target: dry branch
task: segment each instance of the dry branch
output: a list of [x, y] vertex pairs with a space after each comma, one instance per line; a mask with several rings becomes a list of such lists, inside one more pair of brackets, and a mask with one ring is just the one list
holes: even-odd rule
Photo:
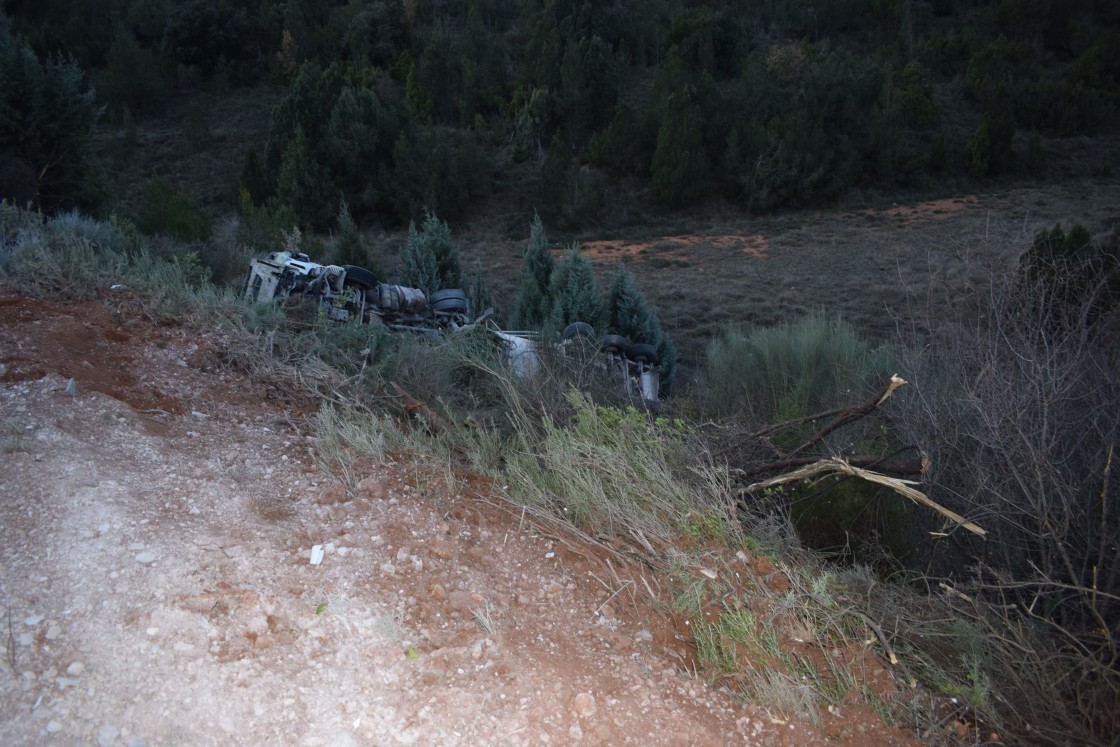
[[[898, 459], [871, 454], [845, 456], [845, 460], [854, 466], [865, 469], [873, 469], [897, 475], [913, 475], [922, 474], [927, 466], [924, 456], [920, 454], [903, 459]], [[797, 468], [820, 461], [821, 456], [800, 456], [784, 459], [736, 470], [735, 473], [741, 478]], [[906, 449], [917, 449], [913, 445]]]
[[891, 477], [854, 466], [838, 456], [833, 458], [816, 462], [779, 476], [747, 486], [744, 492], [752, 492], [785, 483], [814, 478], [827, 473], [845, 474], [888, 487], [915, 502], [930, 508], [971, 532], [980, 536], [986, 536], [987, 532], [979, 526], [935, 502], [923, 493], [911, 487], [914, 482]]
[[877, 390], [864, 402], [858, 406], [840, 409], [834, 420], [809, 439], [784, 456], [788, 459], [806, 450], [814, 444], [821, 441], [834, 431], [851, 422], [869, 414], [883, 404], [892, 395], [895, 390], [908, 382], [894, 373], [889, 381]]

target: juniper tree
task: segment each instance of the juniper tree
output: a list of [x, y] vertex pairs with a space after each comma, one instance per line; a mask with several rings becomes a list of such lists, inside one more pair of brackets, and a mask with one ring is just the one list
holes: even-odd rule
[[333, 261], [337, 264], [345, 264], [359, 266], [369, 270], [377, 277], [384, 277], [384, 273], [372, 256], [365, 245], [359, 227], [352, 216], [346, 198], [340, 198], [337, 219], [337, 232], [334, 238], [334, 254]]
[[525, 251], [519, 275], [517, 294], [514, 309], [510, 319], [510, 325], [517, 329], [540, 329], [549, 318], [552, 308], [551, 280], [554, 267], [554, 261], [548, 248], [547, 237], [539, 215], [535, 215], [531, 227], [529, 243]]
[[568, 325], [574, 322], [585, 322], [596, 328], [601, 327], [603, 314], [603, 302], [601, 293], [590, 262], [579, 250], [578, 244], [573, 244], [553, 272], [551, 284], [552, 306], [549, 322], [549, 326], [555, 331], [560, 332]]
[[612, 277], [608, 287], [606, 306], [608, 332], [628, 337], [630, 343], [643, 343], [653, 345], [658, 355], [662, 386], [667, 389], [672, 385], [676, 367], [676, 350], [671, 340], [663, 334], [656, 313], [648, 303], [645, 297], [637, 287], [633, 274], [621, 265]]
[[473, 264], [471, 274], [467, 284], [466, 292], [472, 315], [476, 318], [492, 306], [492, 299], [484, 278], [483, 271], [480, 260], [476, 258]]
[[420, 289], [428, 296], [438, 288], [439, 282], [438, 268], [434, 254], [429, 250], [418, 230], [414, 220], [409, 225], [406, 243], [401, 255], [401, 261], [398, 273], [398, 282], [403, 285]]
[[421, 289], [428, 296], [438, 290], [448, 288], [461, 288], [462, 276], [458, 252], [451, 240], [450, 228], [433, 213], [428, 211], [419, 231], [414, 221], [410, 224], [400, 272], [400, 283]]
[[92, 207], [101, 202], [104, 189], [102, 172], [95, 157], [93, 137], [95, 125], [101, 113], [92, 91], [85, 85], [83, 71], [73, 59], [60, 54], [40, 62], [23, 39], [12, 32], [7, 18], [0, 12], [0, 115], [0, 196], [22, 205], [27, 204], [48, 212], [74, 207]]

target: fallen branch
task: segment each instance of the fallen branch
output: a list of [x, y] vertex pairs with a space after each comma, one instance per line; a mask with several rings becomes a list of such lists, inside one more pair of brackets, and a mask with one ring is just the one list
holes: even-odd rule
[[895, 373], [887, 383], [875, 392], [863, 403], [855, 407], [844, 408], [840, 411], [835, 419], [812, 437], [785, 455], [786, 459], [792, 457], [806, 450], [814, 444], [821, 441], [834, 431], [851, 422], [867, 415], [880, 406], [891, 396], [896, 389], [908, 383]]
[[[845, 457], [846, 461], [855, 467], [866, 469], [876, 468], [881, 471], [897, 475], [915, 475], [923, 473], [926, 465], [924, 457], [920, 454], [904, 459], [895, 459], [891, 456], [867, 455], [853, 455]], [[813, 455], [787, 458], [734, 471], [740, 477], [752, 477], [756, 475], [797, 468], [817, 462], [822, 457]], [[899, 451], [918, 448], [911, 446]]]
[[917, 483], [892, 477], [856, 467], [838, 456], [831, 459], [822, 460], [785, 474], [747, 486], [743, 491], [748, 493], [785, 483], [814, 478], [827, 473], [845, 474], [888, 487], [915, 502], [930, 508], [971, 532], [980, 536], [986, 536], [987, 532], [979, 526], [935, 502], [923, 493], [909, 486]]

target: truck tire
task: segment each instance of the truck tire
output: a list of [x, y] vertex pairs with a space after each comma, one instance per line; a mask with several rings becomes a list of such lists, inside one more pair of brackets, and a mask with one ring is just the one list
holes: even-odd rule
[[359, 287], [367, 291], [378, 287], [378, 282], [373, 273], [361, 267], [348, 265], [342, 266], [346, 273], [344, 284]]
[[601, 351], [610, 354], [623, 355], [624, 350], [627, 345], [628, 341], [626, 337], [619, 335], [607, 335], [600, 338], [600, 347]]
[[458, 289], [445, 289], [433, 292], [429, 300], [429, 307], [433, 313], [442, 314], [468, 313], [469, 305], [465, 292]]
[[570, 324], [563, 330], [562, 337], [563, 340], [569, 340], [579, 335], [585, 336], [590, 338], [594, 338], [594, 330], [592, 326], [585, 322], [575, 322]]
[[638, 343], [625, 346], [623, 353], [628, 360], [638, 363], [645, 363], [651, 365], [657, 365], [658, 361], [658, 356], [655, 348], [653, 345], [642, 343]]

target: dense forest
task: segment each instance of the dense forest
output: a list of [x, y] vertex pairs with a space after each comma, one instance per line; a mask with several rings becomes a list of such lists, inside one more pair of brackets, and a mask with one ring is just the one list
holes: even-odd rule
[[105, 209], [106, 170], [96, 157], [93, 134], [98, 125], [134, 126], [200, 90], [237, 93], [266, 86], [283, 89], [265, 142], [245, 142], [238, 189], [230, 189], [229, 208], [295, 217], [306, 231], [333, 226], [342, 200], [359, 225], [403, 225], [429, 210], [454, 222], [502, 182], [530, 173], [534, 206], [551, 226], [571, 228], [606, 218], [618, 193], [636, 194], [653, 206], [677, 210], [718, 199], [747, 212], [825, 204], [855, 189], [933, 189], [950, 181], [1016, 177], [1044, 178], [1055, 166], [1050, 144], [1075, 136], [1091, 138], [1115, 133], [1120, 92], [1120, 5], [1110, 0], [837, 0], [816, 3], [769, 0], [431, 0], [189, 0], [10, 0], [0, 18], [0, 196], [45, 208]]

